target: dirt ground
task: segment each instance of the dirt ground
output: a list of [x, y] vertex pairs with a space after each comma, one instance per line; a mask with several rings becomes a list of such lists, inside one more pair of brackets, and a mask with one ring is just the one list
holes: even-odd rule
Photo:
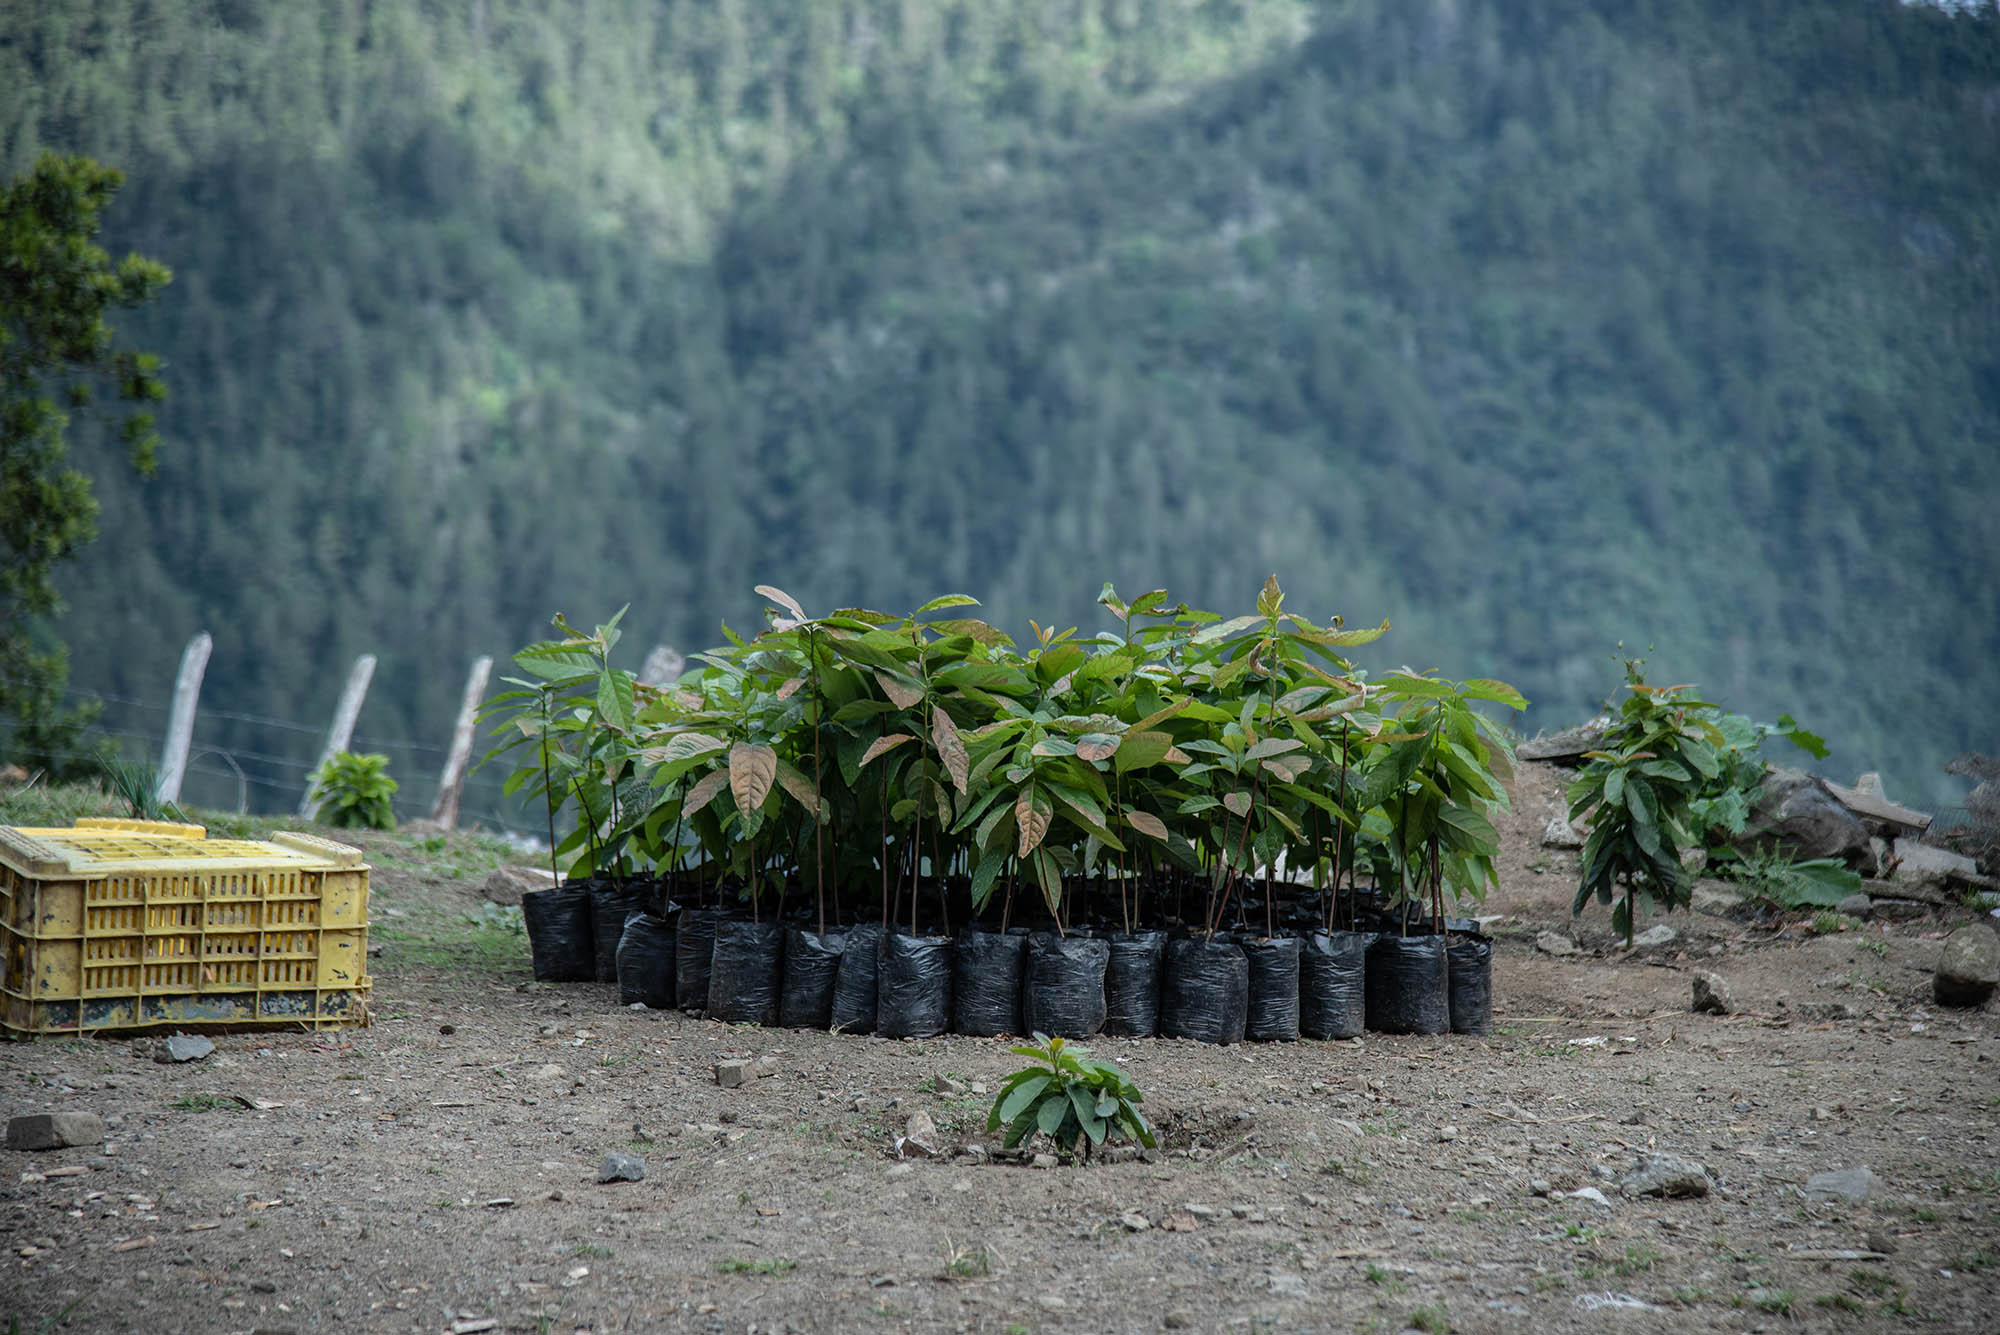
[[[375, 1024], [348, 1032], [224, 1034], [210, 1058], [179, 1066], [152, 1061], [152, 1038], [0, 1044], [0, 1115], [79, 1109], [105, 1116], [107, 1145], [38, 1153], [0, 1150], [0, 1312], [9, 1332], [606, 1332], [1332, 1330], [1582, 1331], [1975, 1329], [2000, 1327], [2000, 1015], [1938, 1010], [1929, 983], [1948, 920], [1929, 919], [1821, 935], [1702, 914], [1673, 916], [1676, 942], [1632, 956], [1614, 947], [1602, 909], [1571, 923], [1572, 857], [1539, 846], [1560, 782], [1553, 770], [1523, 766], [1497, 893], [1494, 1034], [1215, 1048], [1164, 1040], [1098, 1040], [1096, 1054], [1126, 1064], [1162, 1134], [1157, 1156], [1048, 1169], [966, 1153], [899, 1161], [894, 1137], [922, 1109], [955, 1145], [984, 1145], [984, 1097], [933, 1092], [943, 1076], [992, 1089], [1018, 1063], [998, 1040], [892, 1041], [740, 1027], [618, 1007], [612, 986], [533, 984], [520, 936], [474, 919], [481, 872], [460, 841], [374, 839]], [[1626, 1197], [1619, 1179], [1649, 1152], [1681, 1154], [1706, 1166], [1715, 1190], [1693, 1200]], [[1865, 1165], [1877, 1180], [1867, 1201], [1810, 1201], [1802, 1188], [1815, 1173]], [[1706, 968], [1726, 978], [1744, 1011], [1723, 1019], [1690, 1012], [1690, 976]], [[736, 1090], [716, 1086], [713, 1063], [737, 1054], [772, 1057], [776, 1073]], [[644, 1181], [599, 1185], [597, 1166], [609, 1150], [643, 1157]], [[1556, 958], [1534, 945], [1543, 931], [1578, 934], [1580, 954]]]

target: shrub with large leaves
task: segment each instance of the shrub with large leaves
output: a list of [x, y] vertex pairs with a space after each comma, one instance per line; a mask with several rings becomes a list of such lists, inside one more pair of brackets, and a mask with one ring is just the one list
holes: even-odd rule
[[1155, 1135], [1138, 1107], [1144, 1096], [1116, 1066], [1088, 1057], [1088, 1049], [1036, 1032], [1032, 1044], [1008, 1049], [1035, 1062], [1008, 1077], [995, 1096], [986, 1126], [989, 1133], [1006, 1128], [1004, 1147], [1013, 1149], [1036, 1132], [1047, 1136], [1067, 1153], [1082, 1147], [1084, 1157], [1109, 1138], [1129, 1138], [1148, 1148], [1156, 1147]]
[[1693, 881], [1682, 860], [1682, 850], [1694, 845], [1690, 806], [1720, 771], [1723, 735], [1712, 719], [1714, 705], [1690, 697], [1686, 686], [1651, 686], [1644, 681], [1642, 661], [1630, 659], [1626, 665], [1626, 697], [1600, 748], [1585, 754], [1588, 762], [1568, 791], [1570, 819], [1589, 818], [1573, 912], [1579, 913], [1592, 897], [1612, 906], [1612, 927], [1633, 944], [1637, 908], [1656, 902], [1671, 908], [1690, 903]]

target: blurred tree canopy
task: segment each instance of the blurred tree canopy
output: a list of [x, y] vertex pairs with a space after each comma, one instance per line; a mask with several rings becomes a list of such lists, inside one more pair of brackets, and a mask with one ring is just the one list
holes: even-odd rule
[[1518, 8], [1437, 0], [799, 0], [573, 0], [301, 6], [29, 0], [0, 15], [0, 167], [19, 173], [46, 147], [97, 154], [130, 174], [116, 236], [175, 265], [176, 286], [131, 326], [172, 360], [177, 390], [158, 482], [135, 487], [110, 437], [87, 459], [111, 535], [64, 574], [80, 683], [157, 701], [192, 630], [216, 634], [209, 681], [258, 714], [323, 718], [348, 655], [379, 652], [371, 732], [440, 739], [467, 657], [527, 642], [558, 608], [585, 619], [632, 600], [634, 634], [695, 648], [756, 609], [748, 586], [770, 579], [817, 606], [902, 603], [949, 585], [984, 597], [996, 619], [1098, 623], [1076, 593], [1102, 579], [1232, 606], [1274, 569], [1306, 609], [1396, 620], [1395, 658], [1519, 682], [1544, 725], [1573, 721], [1616, 687], [1619, 639], [1669, 677], [1766, 718], [1787, 710], [1830, 736], [1834, 767], [1886, 769], [1899, 796], [1938, 798], [1938, 762], [1989, 733], [2000, 650], [2000, 570], [1989, 533], [2000, 481], [2000, 15], [1878, 0], [1596, 0]]
[[152, 476], [158, 435], [149, 405], [166, 398], [157, 356], [118, 346], [105, 314], [151, 300], [171, 279], [167, 267], [133, 253], [116, 264], [96, 241], [102, 215], [123, 180], [119, 172], [86, 158], [44, 153], [27, 175], [0, 186], [0, 730], [6, 730], [10, 758], [63, 774], [83, 768], [80, 734], [92, 711], [63, 702], [67, 655], [48, 633], [47, 621], [62, 609], [54, 578], [58, 565], [95, 537], [98, 509], [88, 477], [68, 463], [68, 413], [88, 408], [99, 382], [110, 381], [117, 399], [135, 406], [115, 428], [136, 474]]

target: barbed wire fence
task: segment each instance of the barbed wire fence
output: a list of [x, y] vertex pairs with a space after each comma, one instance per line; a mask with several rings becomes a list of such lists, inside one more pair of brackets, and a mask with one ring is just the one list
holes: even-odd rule
[[[244, 729], [318, 741], [326, 737], [329, 726], [202, 704], [197, 716], [199, 722], [218, 721], [236, 725], [227, 743], [197, 734], [189, 749], [186, 774], [203, 779], [202, 795], [234, 789], [237, 812], [296, 810], [308, 792], [317, 762], [284, 752], [283, 746], [244, 745], [238, 740]], [[390, 755], [390, 770], [401, 786], [392, 801], [399, 823], [428, 816], [437, 784], [433, 781], [451, 752], [447, 745], [355, 732], [344, 749]], [[167, 702], [73, 686], [66, 692], [73, 700], [97, 704], [102, 712], [92, 731], [117, 740], [121, 750], [153, 760], [160, 756], [166, 742], [171, 705]], [[522, 813], [508, 811], [502, 773], [475, 769], [463, 775], [458, 824], [501, 833], [516, 841], [545, 842]], [[66, 759], [89, 759], [87, 755], [68, 753]], [[226, 800], [203, 805], [228, 806]]]

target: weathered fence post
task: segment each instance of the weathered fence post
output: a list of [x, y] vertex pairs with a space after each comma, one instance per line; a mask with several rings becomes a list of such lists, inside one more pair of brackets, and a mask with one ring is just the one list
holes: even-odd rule
[[475, 660], [468, 678], [454, 730], [449, 754], [439, 782], [438, 792], [429, 818], [448, 830], [456, 827], [463, 784], [473, 743], [478, 706], [486, 688], [493, 660], [490, 656], [481, 656]]
[[[346, 750], [376, 665], [376, 657], [371, 654], [363, 654], [355, 660], [331, 724], [325, 748], [314, 771], [318, 772], [336, 755]], [[298, 810], [300, 817], [309, 817], [314, 809], [313, 786], [310, 779]]]
[[212, 640], [208, 632], [199, 632], [185, 645], [175, 685], [169, 721], [157, 778], [156, 799], [162, 803], [177, 803], [188, 762], [193, 728], [202, 681], [212, 648]]

